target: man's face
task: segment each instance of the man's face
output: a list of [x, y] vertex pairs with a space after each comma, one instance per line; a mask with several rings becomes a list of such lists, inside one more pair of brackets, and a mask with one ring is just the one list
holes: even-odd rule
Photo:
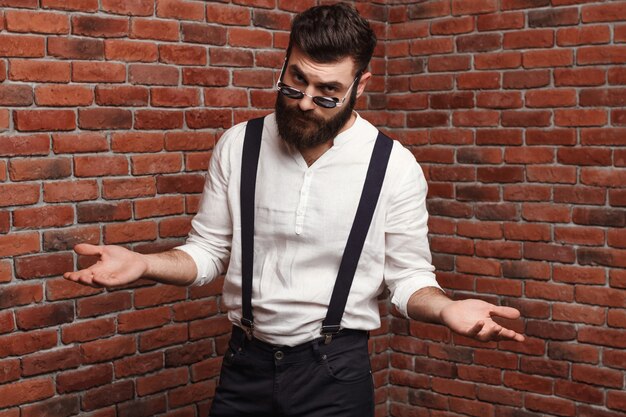
[[[362, 90], [360, 84], [353, 86], [342, 107], [328, 109], [315, 104], [310, 97], [305, 96], [301, 99], [291, 99], [278, 92], [276, 104], [276, 117], [279, 133], [284, 140], [300, 149], [308, 149], [333, 139], [344, 127], [351, 117], [357, 96]], [[349, 56], [335, 63], [319, 63], [312, 60], [297, 48], [293, 48], [286, 66], [282, 80], [286, 84], [312, 96], [325, 96], [336, 97], [341, 100], [347, 93], [355, 78], [355, 67], [354, 62]]]

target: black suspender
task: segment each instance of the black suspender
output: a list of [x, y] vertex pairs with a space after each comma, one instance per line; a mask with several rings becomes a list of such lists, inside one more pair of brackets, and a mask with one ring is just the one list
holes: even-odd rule
[[263, 128], [263, 118], [248, 120], [244, 140], [242, 159], [240, 191], [241, 213], [242, 280], [242, 316], [241, 323], [251, 339], [254, 328], [251, 301], [252, 296], [254, 241], [255, 190], [259, 155]]
[[[325, 337], [325, 342], [329, 343], [334, 335], [338, 332], [358, 263], [379, 197], [393, 144], [393, 141], [381, 132], [379, 132], [371, 157], [363, 189], [355, 217], [341, 262], [326, 317], [323, 322], [321, 334]], [[251, 302], [252, 294], [254, 238], [255, 187], [263, 124], [263, 117], [248, 121], [244, 140], [241, 175], [241, 197], [242, 285], [242, 315], [241, 324], [251, 339], [254, 328]]]

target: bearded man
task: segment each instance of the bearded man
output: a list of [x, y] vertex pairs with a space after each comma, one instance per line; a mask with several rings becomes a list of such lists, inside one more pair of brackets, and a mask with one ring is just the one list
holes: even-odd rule
[[233, 329], [210, 415], [214, 417], [292, 416], [305, 417], [362, 417], [374, 415], [374, 394], [368, 351], [368, 332], [380, 326], [377, 297], [388, 287], [393, 305], [409, 319], [440, 323], [460, 334], [480, 340], [524, 340], [523, 336], [494, 322], [491, 317], [517, 318], [519, 311], [476, 300], [453, 301], [446, 296], [435, 279], [427, 237], [426, 180], [412, 154], [358, 115], [353, 108], [373, 75], [367, 71], [377, 40], [369, 24], [348, 4], [314, 7], [298, 15], [293, 23], [286, 57], [278, 80], [275, 113], [234, 126], [221, 137], [213, 153], [199, 210], [192, 222], [192, 230], [185, 244], [164, 253], [143, 255], [115, 246], [76, 245], [78, 254], [99, 255], [99, 261], [89, 268], [65, 274], [65, 278], [88, 285], [115, 287], [146, 277], [163, 283], [179, 285], [204, 285], [225, 272], [223, 298]]

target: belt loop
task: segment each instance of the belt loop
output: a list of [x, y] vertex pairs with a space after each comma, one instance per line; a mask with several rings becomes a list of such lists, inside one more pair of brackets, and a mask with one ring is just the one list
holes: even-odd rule
[[311, 342], [311, 343], [314, 355], [317, 361], [320, 361], [321, 359], [321, 355], [319, 349], [319, 341], [320, 340], [316, 339]]

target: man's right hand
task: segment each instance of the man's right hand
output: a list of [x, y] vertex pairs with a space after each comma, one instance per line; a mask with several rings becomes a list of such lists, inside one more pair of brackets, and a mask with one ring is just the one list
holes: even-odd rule
[[91, 286], [114, 287], [122, 286], [133, 282], [143, 276], [148, 270], [148, 263], [143, 255], [118, 246], [109, 245], [99, 246], [88, 244], [79, 244], [74, 247], [75, 252], [80, 255], [93, 256], [98, 256], [99, 258], [95, 264], [89, 267], [78, 271], [65, 273], [64, 278], [72, 281]]

